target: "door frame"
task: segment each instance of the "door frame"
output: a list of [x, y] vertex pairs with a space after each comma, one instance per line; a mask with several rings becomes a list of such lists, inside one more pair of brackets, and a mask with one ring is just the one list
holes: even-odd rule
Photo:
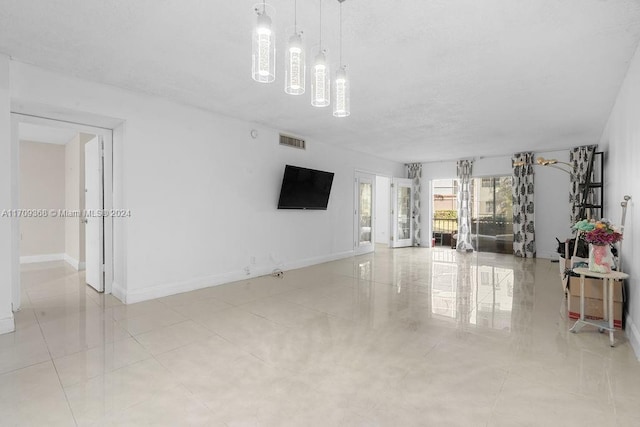
[[[356, 169], [354, 172], [354, 192], [353, 196], [354, 204], [354, 227], [353, 231], [354, 245], [354, 253], [357, 255], [374, 252], [375, 248], [375, 227], [376, 183], [376, 175], [377, 174]], [[359, 236], [360, 232], [360, 224], [359, 187], [360, 179], [364, 178], [371, 181], [371, 198], [372, 196], [371, 205], [372, 205], [371, 220], [370, 244], [361, 245]]]
[[[113, 137], [114, 129], [35, 115], [11, 111], [11, 128], [12, 164], [12, 209], [19, 209], [20, 173], [19, 123], [24, 123], [58, 128], [69, 129], [101, 136], [104, 144], [103, 192], [104, 198], [104, 209], [110, 211], [114, 207], [113, 180]], [[18, 311], [21, 306], [20, 257], [20, 245], [19, 222], [16, 218], [12, 223], [12, 305], [13, 311]], [[103, 238], [104, 252], [104, 294], [111, 294], [114, 277], [114, 260], [113, 217], [105, 217]]]
[[[84, 209], [90, 209], [104, 210], [104, 141], [102, 136], [96, 135], [92, 140], [85, 142], [84, 153], [84, 165], [85, 175], [84, 179], [85, 197], [85, 204]], [[85, 282], [99, 292], [104, 292], [104, 237], [105, 217], [94, 217], [88, 216], [84, 219], [85, 227]], [[95, 265], [89, 262], [89, 254], [96, 255], [95, 251], [89, 248], [95, 245], [89, 245], [90, 235], [94, 235], [90, 231], [90, 224], [94, 224], [94, 221], [98, 221], [98, 231], [97, 235], [98, 245], [97, 251], [98, 261], [98, 267], [95, 271]], [[91, 203], [87, 203], [90, 194], [97, 190], [98, 201], [97, 207]], [[93, 183], [88, 183], [88, 177], [96, 173], [94, 168], [96, 164], [91, 164], [95, 159], [98, 170], [97, 182]], [[88, 158], [88, 145], [95, 143], [95, 148], [90, 149], [97, 158]], [[92, 280], [96, 272], [98, 276], [96, 280]], [[94, 170], [93, 174], [89, 173], [90, 169]]]

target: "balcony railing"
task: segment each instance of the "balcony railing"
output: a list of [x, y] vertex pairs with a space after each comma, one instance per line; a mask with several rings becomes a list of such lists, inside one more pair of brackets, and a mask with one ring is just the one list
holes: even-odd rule
[[[472, 233], [476, 234], [476, 229], [478, 230], [478, 234], [485, 235], [491, 235], [508, 234], [512, 233], [513, 227], [512, 221], [487, 219], [472, 219], [471, 224]], [[442, 219], [432, 218], [432, 229], [434, 233], [452, 233], [458, 229], [458, 219]]]
[[438, 219], [434, 218], [433, 220], [432, 229], [434, 233], [446, 233], [450, 234], [457, 230], [457, 223], [458, 223], [457, 219]]

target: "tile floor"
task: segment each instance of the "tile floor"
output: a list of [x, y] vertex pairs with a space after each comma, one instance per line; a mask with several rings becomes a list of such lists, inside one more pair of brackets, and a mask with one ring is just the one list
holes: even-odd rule
[[83, 276], [60, 262], [25, 266], [22, 275], [24, 307], [16, 316], [17, 332], [0, 336], [0, 425], [109, 425], [304, 426], [640, 426], [640, 366], [623, 333], [617, 333], [618, 347], [609, 348], [606, 336], [588, 327], [578, 334], [567, 332], [573, 322], [566, 318], [557, 265], [546, 260], [517, 260], [508, 255], [478, 254], [463, 256], [447, 249], [408, 248], [391, 250], [377, 247], [376, 253], [286, 272], [283, 278], [263, 277], [125, 306], [110, 296], [98, 294], [83, 284]]

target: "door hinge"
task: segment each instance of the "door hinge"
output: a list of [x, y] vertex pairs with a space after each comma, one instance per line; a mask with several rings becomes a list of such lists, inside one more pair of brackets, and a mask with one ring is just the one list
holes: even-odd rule
[[392, 188], [394, 188], [394, 184], [392, 182], [391, 187]]

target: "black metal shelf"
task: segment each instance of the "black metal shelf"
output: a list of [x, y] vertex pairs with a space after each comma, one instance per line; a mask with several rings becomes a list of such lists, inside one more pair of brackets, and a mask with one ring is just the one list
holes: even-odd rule
[[604, 208], [604, 152], [594, 152], [591, 158], [587, 169], [587, 173], [585, 182], [579, 184], [578, 188], [580, 188], [581, 192], [580, 202], [575, 205], [579, 208], [579, 219], [592, 218], [599, 219], [603, 218]]
[[602, 209], [603, 207], [602, 205], [596, 204], [581, 204], [576, 206], [580, 207], [596, 209]]
[[603, 183], [599, 182], [592, 182], [594, 183], [584, 184], [579, 184], [580, 189], [581, 188], [583, 188], [586, 186], [589, 188], [601, 188], [603, 187]]

